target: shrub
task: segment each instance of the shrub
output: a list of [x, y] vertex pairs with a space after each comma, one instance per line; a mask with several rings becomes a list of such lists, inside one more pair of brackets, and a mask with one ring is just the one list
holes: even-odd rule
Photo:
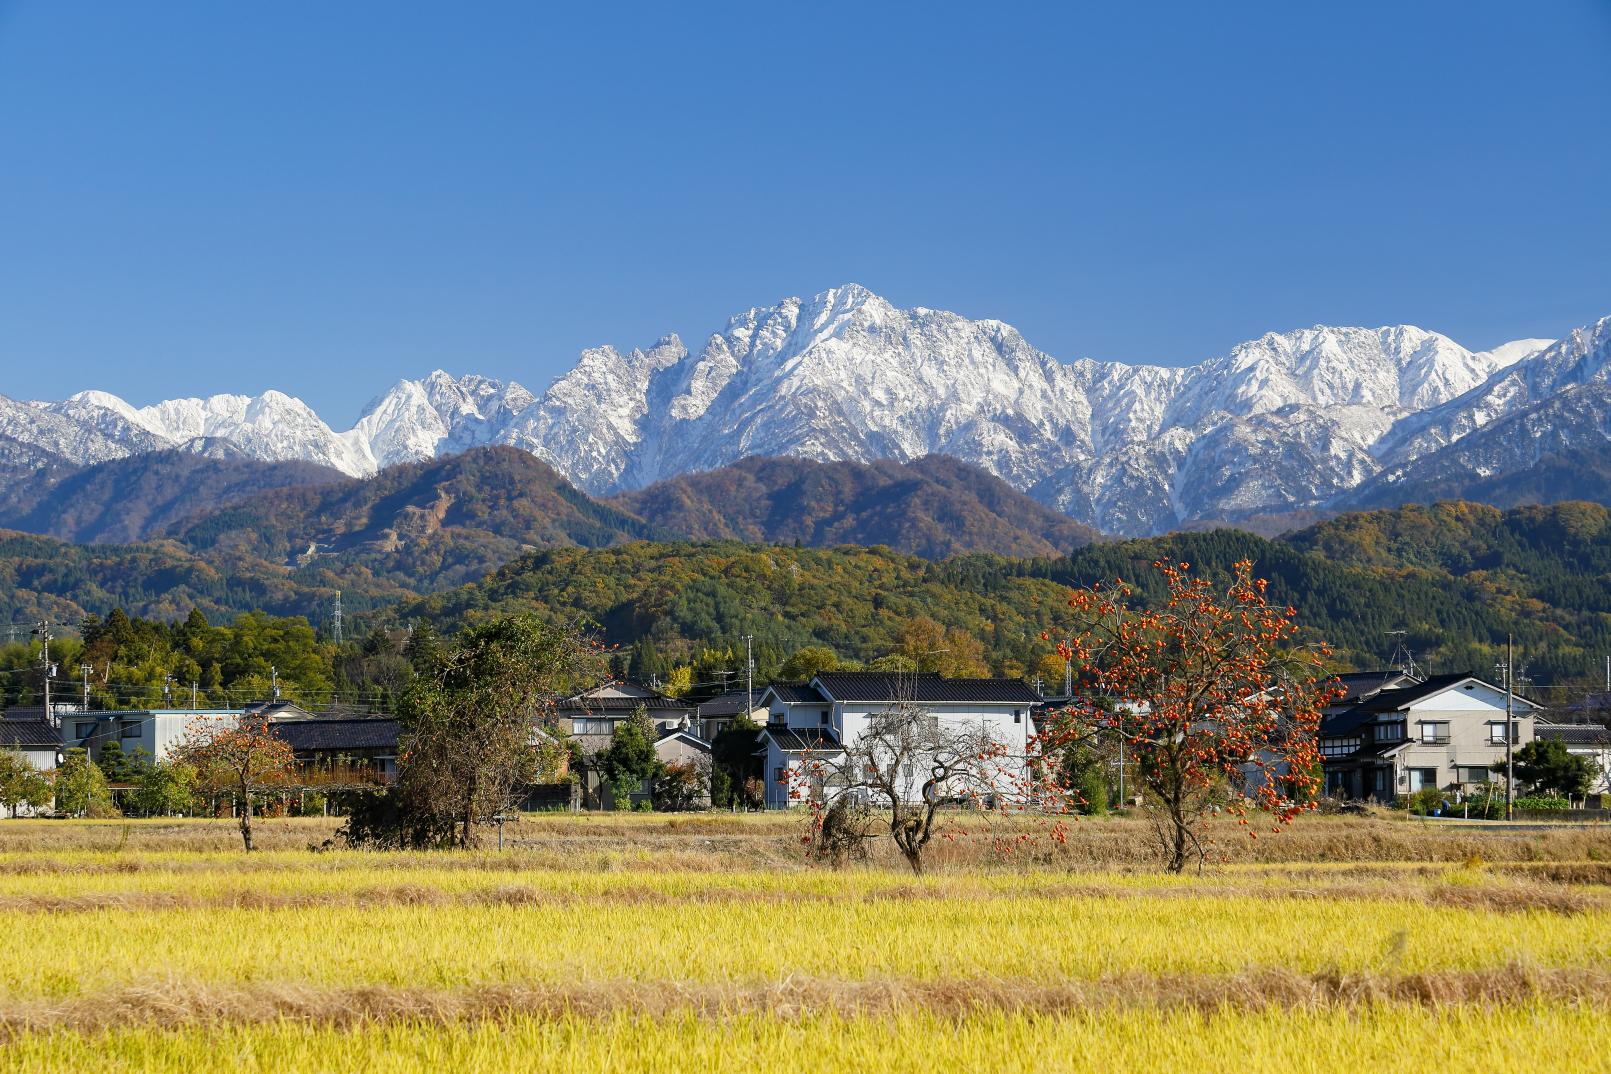
[[1409, 796], [1409, 808], [1412, 813], [1419, 816], [1434, 815], [1441, 810], [1446, 812], [1446, 805], [1444, 792], [1434, 787], [1428, 787], [1416, 792]]
[[655, 805], [662, 810], [677, 812], [695, 808], [699, 801], [706, 794], [707, 782], [702, 766], [692, 761], [666, 763], [655, 776], [653, 797]]

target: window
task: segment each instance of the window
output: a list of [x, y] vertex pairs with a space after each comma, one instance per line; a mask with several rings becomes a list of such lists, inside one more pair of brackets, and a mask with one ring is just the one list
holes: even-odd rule
[[905, 764], [902, 769], [903, 779], [909, 783], [915, 778], [915, 767], [911, 764]]
[[823, 726], [827, 726], [830, 721], [830, 713], [826, 710], [820, 713], [820, 724]]
[[1491, 778], [1490, 770], [1484, 766], [1458, 766], [1457, 771], [1457, 780], [1462, 783], [1488, 783]]
[[120, 726], [120, 738], [125, 739], [132, 739], [141, 737], [141, 728], [139, 722], [135, 721], [121, 721]]
[[1412, 793], [1427, 788], [1436, 788], [1438, 781], [1438, 770], [1434, 768], [1413, 768], [1408, 770], [1409, 780], [1409, 788]]
[[1375, 734], [1377, 742], [1398, 741], [1403, 740], [1405, 733], [1405, 724], [1399, 720], [1377, 724], [1375, 730]]
[[582, 735], [609, 735], [613, 733], [614, 722], [606, 718], [577, 718], [572, 721], [573, 734]]
[[1449, 730], [1449, 724], [1445, 722], [1422, 721], [1418, 723], [1420, 741], [1424, 743], [1445, 744], [1450, 741]]
[[[1505, 725], [1502, 721], [1488, 723], [1488, 742], [1493, 745], [1506, 745]], [[1519, 722], [1511, 722], [1511, 729], [1510, 742], [1515, 743], [1519, 741]]]
[[778, 766], [774, 772], [774, 782], [778, 784], [783, 784], [787, 782], [788, 778], [788, 768], [785, 766]]
[[1378, 768], [1374, 770], [1374, 790], [1379, 793], [1385, 793], [1388, 789], [1388, 770], [1384, 768]]
[[1328, 738], [1320, 740], [1320, 751], [1323, 757], [1341, 757], [1352, 753], [1360, 747], [1360, 739], [1356, 737], [1343, 737], [1341, 738]]
[[79, 722], [74, 725], [74, 736], [81, 740], [91, 736], [96, 732], [96, 722]]
[[1022, 710], [1016, 709], [1013, 712], [1013, 719], [1015, 724], [1022, 724]]

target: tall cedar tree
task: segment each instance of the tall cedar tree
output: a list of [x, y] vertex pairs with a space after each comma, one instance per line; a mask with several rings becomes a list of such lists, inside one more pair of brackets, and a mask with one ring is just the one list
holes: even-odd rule
[[428, 665], [422, 665], [401, 698], [397, 804], [407, 843], [470, 846], [476, 842], [476, 825], [511, 807], [515, 788], [538, 775], [537, 731], [550, 715], [553, 697], [595, 674], [601, 668], [601, 653], [575, 630], [546, 623], [531, 615], [519, 615], [467, 627]]
[[1132, 606], [1132, 587], [1122, 581], [1074, 590], [1068, 601], [1073, 623], [1057, 651], [1078, 668], [1083, 687], [1065, 711], [1049, 721], [1042, 750], [1049, 753], [1083, 741], [1121, 738], [1143, 790], [1168, 870], [1179, 873], [1193, 856], [1201, 863], [1206, 855], [1203, 827], [1221, 809], [1248, 827], [1251, 809], [1261, 809], [1271, 817], [1276, 831], [1309, 805], [1317, 792], [1318, 757], [1316, 735], [1322, 710], [1337, 694], [1336, 682], [1327, 678], [1322, 665], [1327, 649], [1294, 650], [1295, 610], [1268, 604], [1264, 579], [1254, 579], [1250, 561], [1237, 561], [1225, 589], [1189, 572], [1188, 563], [1155, 562], [1168, 594], [1161, 606]]

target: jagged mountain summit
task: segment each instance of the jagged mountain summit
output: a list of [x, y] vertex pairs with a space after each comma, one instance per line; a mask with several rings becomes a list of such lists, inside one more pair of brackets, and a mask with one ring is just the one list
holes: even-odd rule
[[1321, 508], [1526, 407], [1547, 406], [1572, 387], [1604, 381], [1604, 322], [1560, 341], [1524, 339], [1487, 351], [1470, 351], [1445, 336], [1410, 326], [1375, 328], [1322, 327], [1267, 334], [1193, 366], [1136, 365], [1081, 359], [1066, 363], [1037, 350], [1011, 325], [923, 308], [899, 309], [861, 286], [849, 285], [739, 314], [692, 352], [673, 334], [644, 349], [592, 348], [539, 396], [516, 383], [435, 373], [422, 380], [402, 380], [368, 406], [353, 429], [336, 433], [300, 401], [278, 393], [173, 401], [139, 409], [104, 393], [84, 392], [62, 403], [0, 404], [0, 443], [38, 446], [40, 457], [80, 465], [205, 438], [228, 440], [256, 459], [312, 461], [356, 476], [481, 445], [511, 445], [535, 454], [590, 494], [613, 494], [762, 455], [860, 463], [948, 455], [982, 467], [1038, 500], [1109, 534], [1149, 534], [1191, 524]]

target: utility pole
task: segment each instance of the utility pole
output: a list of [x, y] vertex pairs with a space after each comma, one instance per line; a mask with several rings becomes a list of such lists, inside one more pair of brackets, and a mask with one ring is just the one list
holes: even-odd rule
[[341, 591], [336, 589], [334, 596], [332, 614], [332, 640], [339, 645], [343, 640], [343, 617]]
[[271, 666], [271, 677], [272, 699], [276, 701], [280, 698], [280, 693], [277, 676], [277, 666]]
[[191, 685], [192, 701], [191, 710], [196, 712], [198, 705], [198, 684], [194, 679]]
[[753, 698], [753, 678], [754, 664], [752, 652], [753, 635], [747, 633], [743, 638], [746, 648], [746, 686], [747, 700], [746, 719], [751, 718], [754, 709]]
[[172, 683], [173, 679], [171, 674], [165, 674], [162, 688], [164, 705], [170, 707], [172, 703]]
[[47, 621], [41, 621], [35, 630], [42, 638], [41, 661], [43, 676], [43, 706], [45, 719], [53, 725], [58, 727], [51, 699], [51, 678], [55, 670], [50, 661], [50, 652], [49, 648], [52, 637], [51, 624]]
[[1072, 700], [1072, 656], [1071, 654], [1065, 658], [1064, 694], [1064, 698]]
[[1505, 682], [1506, 690], [1506, 715], [1505, 728], [1506, 750], [1506, 821], [1513, 821], [1513, 751], [1515, 734], [1513, 728], [1513, 709], [1512, 670], [1514, 666], [1513, 635], [1507, 635], [1507, 656]]
[[1118, 789], [1120, 808], [1124, 808], [1127, 803], [1125, 787], [1125, 769], [1126, 765], [1125, 750], [1125, 736], [1121, 725], [1119, 736]]
[[93, 665], [84, 664], [80, 666], [83, 680], [83, 709], [87, 712], [90, 708], [90, 675], [93, 670]]

